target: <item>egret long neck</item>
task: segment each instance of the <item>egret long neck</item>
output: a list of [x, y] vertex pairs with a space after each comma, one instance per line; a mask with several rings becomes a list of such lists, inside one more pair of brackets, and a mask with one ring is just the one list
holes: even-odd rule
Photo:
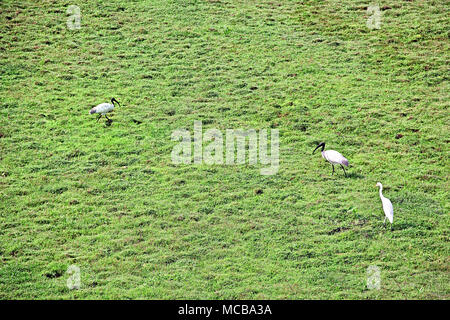
[[382, 195], [382, 190], [383, 188], [380, 184], [379, 189], [380, 187], [379, 192], [380, 198], [384, 198], [383, 193]]

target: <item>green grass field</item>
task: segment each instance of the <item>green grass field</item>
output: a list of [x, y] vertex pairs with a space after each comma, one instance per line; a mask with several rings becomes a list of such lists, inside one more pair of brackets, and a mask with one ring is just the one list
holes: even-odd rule
[[[450, 299], [449, 192], [449, 1], [380, 1], [381, 29], [367, 28], [369, 1], [180, 0], [176, 1], [10, 1], [0, 1], [0, 299]], [[277, 175], [261, 176], [260, 165], [174, 165], [170, 153], [177, 143], [170, 138], [173, 131], [182, 127], [192, 132], [195, 119], [203, 122], [204, 129], [278, 129], [280, 134], [280, 165]], [[347, 178], [339, 167], [331, 176], [331, 167], [314, 149], [321, 140], [350, 159]], [[114, 110], [111, 126], [89, 114], [90, 107], [115, 97], [123, 106]], [[384, 215], [376, 185], [382, 181], [385, 195], [394, 205], [393, 231], [383, 226]], [[81, 10], [81, 29], [71, 30], [66, 26], [68, 5], [78, 5]], [[80, 267], [81, 289], [70, 291], [66, 284], [70, 264]], [[368, 266], [377, 266], [381, 271], [380, 290], [366, 288]]]

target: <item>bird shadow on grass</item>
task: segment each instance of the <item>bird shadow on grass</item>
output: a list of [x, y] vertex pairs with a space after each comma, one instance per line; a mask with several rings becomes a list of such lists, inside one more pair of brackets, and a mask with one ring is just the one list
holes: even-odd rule
[[383, 222], [380, 226], [380, 230], [382, 231], [391, 232], [404, 230], [413, 227], [411, 224], [397, 223], [392, 224], [392, 225], [388, 222], [385, 223], [387, 224], [383, 224]]
[[[392, 226], [392, 231], [399, 231], [404, 230], [411, 229], [412, 232], [425, 232], [429, 231], [433, 229], [433, 226], [430, 224], [424, 223], [404, 222], [395, 222], [395, 220]], [[386, 228], [388, 229], [391, 227], [389, 226]]]
[[351, 173], [347, 173], [347, 178], [357, 179], [361, 179], [365, 178], [365, 176], [355, 172], [349, 172]]
[[365, 176], [358, 173], [353, 173], [347, 173], [347, 175], [341, 174], [342, 175], [337, 174], [326, 176], [323, 177], [328, 180], [345, 179], [361, 179], [365, 178]]

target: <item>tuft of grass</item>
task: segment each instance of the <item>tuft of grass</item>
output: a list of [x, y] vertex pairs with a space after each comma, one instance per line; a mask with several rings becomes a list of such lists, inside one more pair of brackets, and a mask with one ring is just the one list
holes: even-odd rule
[[[0, 233], [0, 299], [449, 299], [449, 224], [448, 177], [449, 169], [448, 4], [444, 1], [384, 1], [381, 29], [367, 29], [367, 3], [363, 1], [237, 1], [225, 0], [203, 1], [82, 1], [80, 30], [67, 29], [67, 1], [5, 1], [0, 4]], [[172, 130], [184, 127], [192, 132], [194, 120], [202, 120], [204, 129], [280, 129], [280, 169], [275, 176], [260, 176], [259, 167], [216, 165], [172, 165], [170, 155], [175, 142], [170, 140]], [[347, 179], [339, 170], [331, 177], [331, 167], [311, 151], [320, 140], [350, 159]], [[113, 96], [123, 105], [114, 112], [110, 127], [87, 114], [91, 106], [107, 101]], [[381, 203], [375, 183], [381, 181], [394, 206], [394, 231], [384, 229]], [[373, 264], [381, 269], [381, 290], [368, 290], [366, 269]], [[69, 290], [66, 285], [68, 265], [77, 265], [81, 272], [81, 289]]]

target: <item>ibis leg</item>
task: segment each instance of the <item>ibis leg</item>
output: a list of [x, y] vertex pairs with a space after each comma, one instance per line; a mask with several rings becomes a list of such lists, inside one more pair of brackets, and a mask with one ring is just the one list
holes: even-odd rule
[[99, 117], [98, 117], [96, 122], [98, 122], [102, 116], [100, 113]]
[[332, 166], [332, 176], [334, 174], [335, 170], [333, 163]]
[[342, 165], [341, 163], [340, 167], [341, 166], [344, 172], [345, 176], [347, 176], [346, 173], [345, 169]]
[[110, 121], [112, 120], [108, 118], [106, 114], [105, 115], [105, 116], [108, 121]]

